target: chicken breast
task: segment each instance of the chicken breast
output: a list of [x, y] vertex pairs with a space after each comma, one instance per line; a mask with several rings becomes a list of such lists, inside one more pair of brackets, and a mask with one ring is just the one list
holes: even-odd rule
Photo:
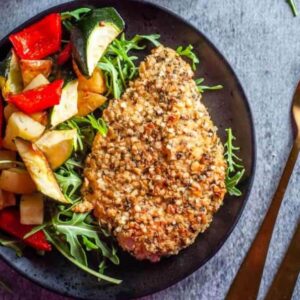
[[192, 69], [174, 50], [158, 46], [139, 66], [139, 77], [133, 82], [120, 99], [111, 101], [103, 116], [109, 127], [107, 137], [97, 135], [94, 142], [92, 152], [87, 159], [84, 173], [85, 177], [82, 194], [85, 201], [77, 210], [93, 209], [100, 225], [106, 227], [117, 240], [120, 246], [140, 260], [145, 259], [156, 262], [163, 256], [175, 255], [182, 249], [192, 244], [199, 233], [205, 231], [211, 222], [213, 215], [221, 206], [226, 191], [225, 184], [226, 163], [223, 154], [224, 149], [217, 134], [217, 129], [213, 124], [205, 107], [201, 102], [201, 97], [194, 82]]

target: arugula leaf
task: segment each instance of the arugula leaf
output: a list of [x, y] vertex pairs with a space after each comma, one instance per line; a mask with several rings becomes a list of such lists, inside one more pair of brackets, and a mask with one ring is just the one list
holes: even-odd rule
[[82, 184], [82, 179], [80, 175], [75, 172], [74, 168], [69, 165], [65, 165], [61, 167], [55, 172], [55, 174], [56, 178], [65, 196], [73, 201], [77, 199], [79, 197], [73, 198], [73, 197], [78, 191]]
[[[96, 133], [99, 132], [105, 136], [108, 130], [107, 126], [102, 118], [96, 119], [93, 114], [90, 114], [85, 117], [74, 117], [71, 119], [64, 122], [57, 127], [61, 130], [68, 129], [76, 129], [77, 133], [74, 140], [74, 152], [81, 151], [81, 152], [85, 151], [85, 146], [91, 146], [93, 140]], [[86, 142], [89, 141], [89, 143]]]
[[3, 235], [0, 235], [0, 245], [6, 247], [10, 248], [15, 251], [17, 256], [20, 257], [23, 255], [23, 251], [24, 245], [18, 240], [11, 238], [4, 237]]
[[130, 51], [139, 51], [145, 49], [146, 45], [140, 44], [145, 41], [151, 42], [155, 46], [161, 45], [157, 40], [161, 37], [157, 34], [147, 35], [136, 35], [131, 40], [127, 40], [124, 33], [119, 38], [114, 40], [110, 45], [103, 56], [98, 64], [99, 68], [103, 70], [106, 80], [108, 90], [107, 95], [116, 98], [120, 98], [120, 97], [127, 86], [129, 81], [133, 79], [137, 74], [137, 68], [134, 62], [139, 58], [136, 56], [130, 55]]
[[192, 68], [195, 72], [196, 68], [196, 64], [199, 64], [200, 62], [197, 56], [193, 51], [193, 47], [194, 46], [190, 45], [185, 48], [183, 46], [179, 46], [176, 50], [176, 51], [180, 56], [184, 56], [189, 58], [192, 62]]
[[[149, 35], [136, 35], [132, 40], [132, 44], [135, 45], [137, 45], [140, 41], [147, 40], [153, 44], [156, 47], [160, 46], [161, 44], [158, 40], [160, 39], [160, 35], [158, 34], [153, 34]], [[139, 46], [139, 49], [143, 49], [147, 46]], [[131, 48], [134, 49], [138, 49], [136, 48]], [[135, 47], [137, 46], [133, 46]]]
[[106, 136], [108, 129], [107, 125], [103, 119], [101, 118], [96, 119], [96, 117], [92, 114], [90, 114], [85, 117], [75, 117], [74, 116], [73, 121], [77, 123], [79, 127], [82, 125], [89, 126], [97, 132], [95, 133], [99, 132], [102, 134], [100, 135]]
[[51, 221], [43, 229], [49, 241], [66, 257], [73, 262], [76, 261], [76, 265], [91, 274], [99, 278], [115, 283], [119, 283], [120, 281], [116, 279], [108, 277], [91, 269], [88, 262], [86, 251], [97, 251], [98, 254], [101, 254], [102, 260], [100, 264], [103, 266], [103, 262], [107, 259], [111, 261], [114, 265], [119, 265], [119, 259], [116, 253], [116, 249], [112, 246], [111, 248], [103, 241], [99, 238], [102, 234], [100, 227], [91, 223], [94, 221], [88, 213], [77, 214], [71, 211], [71, 206], [69, 208], [59, 211], [52, 217]]
[[83, 243], [85, 246], [87, 251], [96, 250], [98, 249], [98, 246], [90, 240], [85, 236], [83, 236]]
[[[77, 249], [82, 247], [78, 237], [85, 238], [85, 242], [90, 241], [89, 246], [93, 243], [93, 247], [101, 251], [102, 255], [110, 260], [113, 264], [119, 264], [119, 260], [115, 253], [114, 249], [110, 250], [106, 243], [100, 240], [99, 235], [101, 231], [98, 225], [93, 225], [88, 222], [89, 213], [74, 213], [69, 210], [63, 210], [56, 214], [53, 218], [51, 224], [54, 228], [57, 233], [65, 235], [66, 240], [69, 240], [70, 245], [71, 253], [78, 253], [81, 255]], [[81, 260], [85, 262], [85, 259]]]
[[240, 148], [233, 145], [233, 141], [236, 140], [235, 136], [233, 135], [232, 130], [233, 129], [229, 128], [227, 130], [226, 128], [227, 136], [227, 140], [224, 146], [226, 151], [224, 155], [225, 158], [227, 162], [227, 167], [225, 183], [226, 183], [227, 192], [231, 195], [235, 196], [239, 196], [242, 194], [241, 192], [237, 187], [245, 172], [245, 169], [241, 162], [243, 161], [236, 155], [236, 152], [240, 150]]
[[61, 17], [63, 24], [66, 28], [67, 30], [71, 31], [71, 30], [73, 26], [73, 20], [78, 21], [87, 13], [91, 10], [90, 8], [86, 8], [82, 7], [84, 8], [79, 8], [72, 11], [68, 11], [61, 13]]
[[123, 71], [119, 65], [117, 66], [120, 72], [119, 74], [114, 64], [104, 56], [101, 61], [98, 65], [104, 72], [105, 77], [108, 90], [108, 95], [113, 95], [114, 98], [120, 98], [121, 94], [123, 91], [119, 77], [120, 75], [123, 85], [125, 84], [124, 74]]
[[99, 265], [99, 273], [103, 274], [106, 268], [107, 268], [106, 262], [104, 259]]
[[204, 91], [211, 90], [211, 91], [214, 90], [218, 90], [223, 89], [223, 86], [221, 85], [210, 86], [202, 85], [203, 81], [204, 83], [204, 78], [200, 78], [195, 80], [199, 93], [204, 93]]
[[43, 229], [47, 226], [47, 223], [46, 223], [36, 226], [26, 234], [23, 237], [23, 239], [26, 239], [37, 232]]
[[91, 11], [91, 8], [87, 8], [83, 7], [81, 8], [79, 8], [72, 11], [68, 11], [61, 13], [61, 16], [62, 20], [73, 18], [75, 18], [78, 22], [82, 16], [82, 15], [87, 13], [87, 12]]
[[298, 15], [298, 11], [295, 3], [294, 0], [286, 0], [290, 7], [294, 16], [296, 17]]
[[115, 284], [119, 284], [123, 281], [110, 277], [94, 270], [81, 263], [75, 258], [71, 255], [66, 243], [61, 242], [58, 237], [54, 234], [47, 230], [44, 230], [46, 236], [49, 242], [51, 242], [54, 246], [61, 254], [75, 265], [84, 271], [98, 278], [99, 279]]
[[81, 133], [81, 131], [77, 123], [72, 119], [70, 119], [58, 125], [58, 129], [61, 130], [74, 129], [76, 130], [76, 134], [74, 138], [74, 144], [73, 144], [75, 153], [76, 152], [79, 151], [83, 151], [84, 147], [83, 142], [84, 137]]

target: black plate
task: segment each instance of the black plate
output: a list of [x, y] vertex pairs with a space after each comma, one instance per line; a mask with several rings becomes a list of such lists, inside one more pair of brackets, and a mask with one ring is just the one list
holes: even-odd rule
[[[194, 272], [211, 258], [220, 248], [226, 240], [236, 224], [240, 216], [249, 194], [253, 180], [255, 163], [255, 139], [253, 123], [248, 102], [238, 79], [225, 59], [206, 37], [202, 33], [178, 16], [165, 9], [146, 2], [130, 1], [106, 1], [93, 0], [89, 1], [79, 1], [63, 4], [52, 8], [45, 11], [18, 27], [15, 31], [19, 30], [52, 12], [59, 12], [83, 6], [114, 6], [126, 21], [127, 27], [126, 31], [127, 35], [160, 33], [162, 43], [174, 48], [180, 45], [192, 44], [201, 61], [197, 76], [205, 77], [208, 84], [222, 83], [225, 88], [221, 91], [204, 93], [204, 101], [218, 129], [223, 141], [225, 137], [225, 128], [232, 127], [241, 148], [241, 153], [246, 169], [246, 175], [241, 185], [243, 196], [239, 198], [226, 197], [224, 205], [216, 215], [210, 228], [203, 234], [199, 236], [194, 244], [176, 256], [164, 259], [156, 264], [144, 262], [139, 262], [126, 254], [121, 254], [121, 266], [117, 268], [110, 267], [110, 274], [123, 279], [123, 283], [118, 286], [109, 285], [101, 286], [96, 279], [80, 271], [54, 251], [43, 258], [29, 252], [24, 258], [16, 258], [15, 254], [8, 249], [1, 247], [0, 252], [1, 257], [22, 274], [42, 286], [65, 295], [87, 299], [119, 299], [139, 297], [167, 288]], [[1, 57], [2, 60], [10, 47], [6, 36], [0, 43]]]

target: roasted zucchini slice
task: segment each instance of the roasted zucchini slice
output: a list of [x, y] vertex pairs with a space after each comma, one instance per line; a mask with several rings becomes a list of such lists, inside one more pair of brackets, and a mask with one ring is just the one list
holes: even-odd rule
[[52, 199], [62, 203], [70, 203], [69, 199], [66, 199], [61, 190], [53, 173], [45, 156], [41, 150], [34, 144], [30, 142], [24, 140], [20, 138], [16, 138], [15, 142], [18, 152], [22, 159], [32, 179], [35, 183], [38, 190], [39, 191], [46, 196], [50, 197]]
[[36, 143], [36, 144], [45, 155], [50, 165], [53, 170], [57, 168], [63, 164], [71, 155], [73, 150], [74, 139], [77, 133], [75, 129], [71, 130], [54, 130], [46, 132]]
[[124, 30], [125, 24], [122, 18], [114, 8], [108, 7], [104, 8], [94, 9], [88, 13], [72, 28], [71, 35], [71, 40], [73, 47], [73, 55], [79, 67], [82, 74], [89, 77], [91, 76], [98, 62], [111, 42]]

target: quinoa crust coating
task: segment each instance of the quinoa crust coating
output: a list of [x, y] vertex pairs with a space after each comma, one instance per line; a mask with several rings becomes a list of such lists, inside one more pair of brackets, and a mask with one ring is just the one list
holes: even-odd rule
[[87, 159], [84, 173], [85, 179], [82, 191], [84, 202], [76, 208], [78, 212], [94, 208], [94, 213], [102, 227], [107, 227], [123, 249], [129, 252], [138, 259], [147, 259], [154, 262], [165, 256], [176, 254], [182, 249], [192, 244], [199, 233], [205, 231], [211, 222], [213, 215], [221, 206], [226, 191], [225, 182], [226, 164], [223, 154], [224, 150], [217, 133], [217, 129], [213, 124], [205, 107], [201, 102], [201, 97], [194, 82], [192, 69], [174, 50], [160, 46], [152, 51], [140, 65], [138, 78], [134, 80], [121, 98], [111, 101], [103, 116], [109, 127], [107, 137], [97, 135], [94, 141], [92, 152]]

